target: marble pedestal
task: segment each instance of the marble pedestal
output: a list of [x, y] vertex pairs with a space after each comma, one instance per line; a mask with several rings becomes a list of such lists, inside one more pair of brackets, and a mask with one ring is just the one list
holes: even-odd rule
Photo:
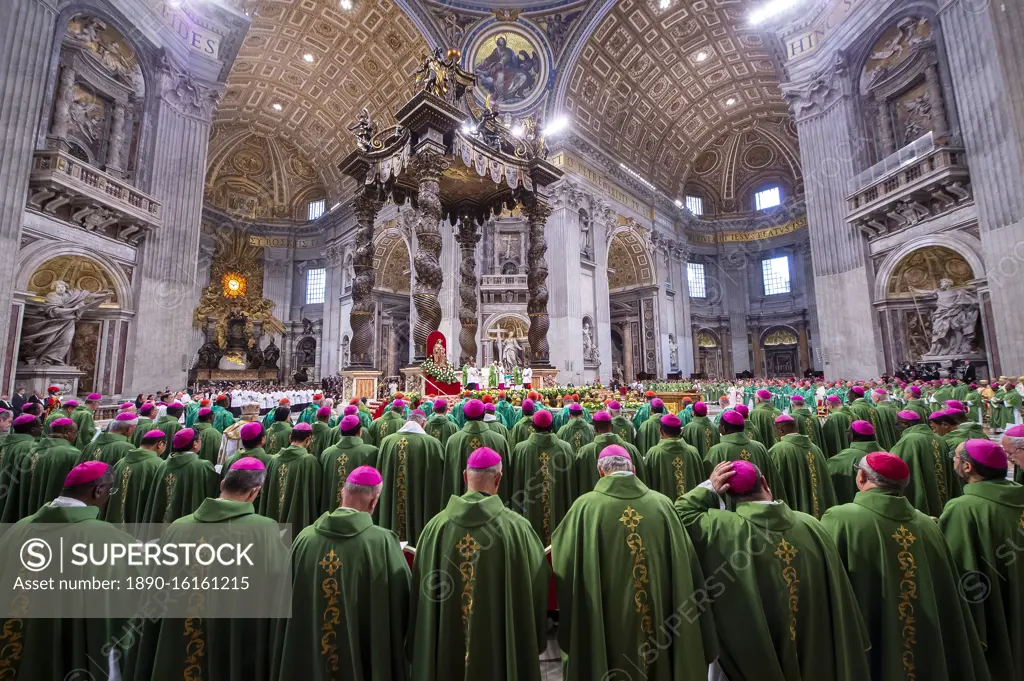
[[17, 366], [15, 383], [17, 387], [24, 386], [30, 395], [34, 389], [45, 396], [49, 386], [58, 386], [61, 390], [61, 394], [65, 396], [74, 396], [78, 394], [79, 380], [87, 374], [73, 366], [55, 365], [32, 365], [22, 364]]
[[350, 399], [354, 397], [360, 398], [365, 397], [369, 400], [376, 399], [379, 380], [379, 371], [372, 369], [367, 370], [349, 370], [340, 372], [344, 379], [345, 392], [344, 396], [346, 400]]
[[532, 368], [533, 376], [531, 385], [533, 390], [553, 388], [557, 387], [557, 376], [560, 370], [553, 368]]

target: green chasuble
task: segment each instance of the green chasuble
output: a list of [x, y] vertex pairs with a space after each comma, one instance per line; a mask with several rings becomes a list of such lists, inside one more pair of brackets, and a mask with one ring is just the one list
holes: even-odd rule
[[930, 408], [926, 404], [923, 399], [910, 399], [906, 405], [906, 409], [913, 411], [918, 414], [919, 417], [923, 423], [927, 423], [931, 412]]
[[[169, 681], [183, 679], [202, 681], [255, 681], [269, 678], [273, 637], [272, 620], [261, 618], [244, 618], [209, 617], [200, 619], [165, 618], [143, 634], [135, 678], [141, 679], [140, 673], [152, 662], [153, 672], [150, 681]], [[167, 530], [161, 541], [173, 544], [185, 532], [192, 538], [195, 525], [226, 524], [231, 525], [231, 533], [240, 544], [255, 543], [260, 546], [260, 554], [269, 553], [261, 547], [274, 547], [278, 549], [269, 556], [259, 556], [263, 564], [287, 569], [287, 550], [282, 542], [276, 541], [278, 529], [274, 521], [256, 514], [252, 503], [207, 497], [193, 513], [177, 519]], [[205, 591], [207, 612], [217, 612], [218, 590]], [[254, 598], [268, 598], [269, 594], [253, 594]]]
[[963, 488], [963, 495], [947, 503], [938, 524], [945, 537], [960, 575], [960, 593], [973, 617], [993, 681], [1024, 681], [1024, 611], [1024, 561], [1020, 560], [1019, 549], [1024, 518], [1024, 487], [1006, 480], [993, 480], [967, 484]]
[[201, 449], [198, 453], [200, 458], [216, 465], [218, 461], [221, 446], [222, 434], [210, 423], [202, 422], [198, 422], [193, 426], [200, 436]]
[[928, 406], [931, 413], [941, 411], [947, 408], [946, 401], [953, 399], [952, 394], [953, 394], [951, 386], [944, 386], [935, 391]]
[[936, 434], [925, 423], [907, 427], [896, 445], [892, 448], [891, 453], [903, 459], [910, 469], [910, 483], [905, 496], [917, 510], [936, 518], [940, 516], [944, 505], [951, 498], [959, 496], [961, 484], [956, 474], [944, 440]]
[[896, 426], [897, 414], [899, 410], [898, 406], [892, 402], [885, 400], [877, 404], [875, 409], [876, 415], [876, 419], [874, 423], [876, 438], [883, 451], [890, 451], [891, 449], [899, 439], [896, 433]]
[[511, 478], [509, 507], [524, 516], [529, 522], [545, 547], [550, 545], [552, 533], [563, 518], [576, 497], [576, 480], [573, 467], [575, 455], [570, 445], [552, 433], [536, 432], [517, 446], [511, 458], [511, 468], [506, 474]]
[[755, 408], [751, 410], [747, 421], [752, 427], [753, 434], [751, 437], [764, 445], [766, 449], [769, 449], [777, 442], [774, 430], [774, 424], [775, 418], [781, 413], [769, 403], [759, 403]]
[[262, 448], [245, 449], [240, 447], [235, 453], [225, 461], [221, 472], [223, 477], [233, 464], [242, 458], [250, 457], [259, 459], [265, 466], [268, 466], [273, 457]]
[[957, 595], [963, 593], [955, 564], [938, 525], [933, 519], [914, 509], [905, 497], [873, 489], [857, 494], [853, 503], [832, 508], [823, 517], [821, 524], [832, 537], [847, 571], [871, 637], [871, 648], [868, 654], [872, 681], [905, 681], [912, 676], [920, 681], [988, 681], [982, 648], [965, 599]]
[[700, 484], [706, 479], [703, 466], [703, 458], [697, 449], [680, 438], [663, 439], [648, 451], [645, 462], [649, 488], [674, 499]]
[[[795, 433], [785, 435], [768, 452], [778, 471], [783, 487], [781, 498], [784, 498], [793, 510], [809, 514], [819, 519], [826, 510], [837, 503], [835, 493], [824, 455], [805, 435]], [[773, 494], [779, 493], [772, 487]]]
[[[478, 421], [467, 421], [460, 431], [454, 434], [446, 443], [444, 455], [444, 471], [440, 497], [442, 501], [453, 495], [460, 495], [466, 491], [463, 475], [468, 459], [472, 452], [481, 447], [488, 447], [499, 453], [502, 460], [502, 471], [510, 471], [509, 459], [506, 439], [489, 428], [488, 424]], [[510, 476], [503, 473], [498, 492], [503, 502], [508, 502]]]
[[635, 469], [635, 473], [642, 482], [646, 483], [647, 475], [645, 460], [634, 446], [626, 442], [613, 433], [596, 435], [593, 442], [583, 447], [576, 455], [574, 463], [574, 471], [576, 479], [577, 496], [593, 491], [600, 477], [597, 468], [597, 457], [604, 448], [610, 445], [618, 445], [624, 447], [629, 453]]
[[42, 506], [59, 496], [65, 479], [70, 472], [77, 464], [81, 455], [79, 450], [63, 438], [42, 437], [36, 444], [28, 456], [28, 465], [24, 467], [26, 475], [22, 476], [19, 486], [24, 486], [18, 494], [28, 493], [23, 498], [19, 518], [23, 518], [38, 511]]
[[720, 441], [720, 435], [717, 427], [712, 424], [707, 416], [696, 416], [682, 429], [682, 439], [695, 448], [696, 448], [702, 459], [712, 447]]
[[861, 459], [868, 454], [879, 451], [879, 444], [876, 440], [868, 442], [851, 442], [848, 448], [831, 458], [827, 460], [826, 464], [836, 497], [836, 504], [842, 504], [851, 503], [859, 490], [856, 484], [857, 466]]
[[421, 535], [413, 565], [408, 653], [415, 681], [541, 681], [539, 656], [546, 647], [546, 621], [550, 571], [541, 542], [527, 520], [504, 506], [500, 498], [471, 491], [460, 497], [451, 496], [444, 510], [428, 522]]
[[630, 420], [623, 416], [619, 415], [612, 417], [611, 421], [612, 427], [612, 432], [619, 436], [619, 438], [630, 444], [635, 446], [636, 434], [636, 429]]
[[509, 439], [509, 448], [514, 451], [518, 444], [524, 441], [535, 432], [532, 421], [532, 415], [522, 417], [513, 427], [510, 432]]
[[405, 681], [409, 675], [404, 646], [407, 632], [410, 594], [410, 571], [394, 532], [374, 526], [370, 514], [349, 509], [339, 509], [322, 516], [298, 535], [292, 547], [292, 617], [279, 623], [275, 644], [272, 681], [334, 681], [344, 679], [364, 681]]
[[350, 472], [362, 465], [376, 466], [377, 448], [369, 444], [365, 444], [360, 437], [350, 436], [343, 436], [333, 445], [325, 449], [319, 457], [322, 473], [322, 485], [319, 500], [320, 513], [330, 513], [341, 507], [341, 491]]
[[75, 443], [76, 448], [82, 450], [87, 444], [91, 442], [96, 434], [93, 412], [87, 407], [80, 405], [73, 410], [70, 416], [77, 428], [77, 437]]
[[837, 409], [829, 414], [822, 427], [822, 434], [824, 442], [823, 454], [828, 457], [834, 456], [849, 447], [849, 429], [853, 419], [848, 411]]
[[146, 508], [152, 488], [163, 469], [164, 461], [155, 452], [144, 449], [132, 449], [114, 466], [114, 484], [108, 502], [102, 515], [106, 522], [132, 524], [144, 522]]
[[[182, 429], [182, 425], [177, 419], [172, 416], [165, 415], [157, 419], [158, 420], [152, 425], [152, 429], [158, 429], [165, 433], [165, 457], [169, 456], [172, 452], [172, 440], [175, 433]], [[141, 445], [141, 437], [139, 443]]]
[[191, 428], [196, 423], [198, 416], [198, 412], [200, 408], [200, 403], [194, 400], [185, 405], [184, 420], [184, 426], [187, 428]]
[[6, 490], [2, 503], [2, 517], [0, 523], [14, 523], [29, 514], [21, 511], [27, 504], [31, 476], [29, 469], [30, 456], [37, 442], [32, 435], [12, 433], [5, 440], [0, 448], [0, 483]]
[[593, 441], [595, 434], [593, 427], [581, 416], [572, 418], [563, 426], [557, 431], [557, 437], [564, 442], [569, 444], [574, 455], [583, 446]]
[[849, 405], [849, 409], [853, 414], [855, 420], [861, 420], [868, 421], [873, 427], [877, 429], [877, 411], [867, 398], [858, 398]]
[[340, 434], [337, 429], [332, 429], [328, 422], [316, 421], [312, 423], [312, 438], [309, 451], [314, 456], [319, 457], [334, 441]]
[[643, 423], [650, 417], [650, 400], [648, 400], [635, 412], [631, 420], [631, 424], [633, 425], [634, 429], [638, 430]]
[[982, 419], [982, 403], [983, 399], [977, 389], [967, 393], [962, 401], [968, 406], [968, 419], [975, 423], [981, 423]]
[[496, 414], [506, 428], [511, 429], [517, 420], [516, 418], [515, 409], [508, 401], [502, 399], [495, 404]]
[[371, 444], [375, 445], [379, 448], [382, 441], [386, 436], [395, 432], [404, 425], [405, 420], [401, 415], [394, 412], [389, 409], [385, 411], [381, 417], [373, 421], [367, 434], [366, 441]]
[[142, 445], [142, 440], [145, 434], [154, 428], [154, 423], [152, 419], [143, 417], [139, 417], [137, 426], [131, 437], [131, 441], [134, 447], [138, 447]]
[[439, 441], [443, 448], [449, 439], [458, 429], [455, 423], [449, 419], [447, 414], [439, 414], [435, 413], [428, 418], [425, 429], [427, 433]]
[[1020, 416], [1022, 405], [1022, 397], [1015, 388], [1008, 389], [1004, 395], [1005, 413], [1005, 427], [1010, 427], [1020, 422]]
[[306, 406], [300, 414], [296, 422], [304, 422], [313, 425], [316, 421], [316, 415], [320, 407], [321, 406], [311, 402], [310, 404]]
[[956, 448], [962, 443], [969, 439], [989, 439], [983, 427], [977, 423], [968, 421], [961, 424], [955, 429], [942, 436], [947, 448], [948, 454], [951, 458], [955, 453]]
[[748, 438], [745, 434], [733, 433], [721, 437], [720, 443], [712, 447], [704, 459], [705, 474], [709, 477], [716, 466], [724, 461], [746, 460], [756, 465], [766, 479], [775, 499], [781, 501], [786, 501], [785, 487], [774, 462], [760, 442]]
[[217, 495], [219, 486], [219, 478], [212, 464], [198, 456], [196, 452], [173, 452], [155, 476], [151, 483], [145, 513], [145, 521], [149, 523], [170, 523], [177, 519], [194, 512], [206, 498]]
[[[70, 681], [74, 679], [108, 679], [110, 641], [125, 641], [126, 632], [135, 632], [136, 623], [126, 619], [61, 617], [62, 612], [79, 614], [87, 609], [75, 589], [61, 591], [59, 608], [55, 606], [53, 618], [13, 618], [0, 621], [0, 677], [14, 681]], [[6, 532], [0, 548], [6, 556], [14, 556], [28, 536], [39, 537], [43, 533], [32, 529], [32, 523], [71, 525], [62, 532], [68, 542], [75, 542], [77, 537], [101, 547], [105, 542], [124, 544], [130, 541], [123, 532], [98, 519], [100, 509], [94, 506], [74, 507], [52, 507], [47, 505]], [[99, 580], [114, 580], [122, 585], [141, 574], [136, 569], [125, 565], [126, 561], [120, 561], [117, 567], [90, 567], [87, 576]], [[7, 561], [9, 569], [22, 570], [20, 561]]]
[[871, 643], [859, 611], [857, 599], [834, 544], [820, 523], [808, 515], [792, 511], [785, 503], [740, 502], [733, 511], [720, 510], [719, 495], [701, 486], [676, 501], [675, 508], [691, 535], [705, 573], [721, 651], [719, 663], [730, 681], [869, 681], [866, 651]]
[[645, 455], [649, 449], [657, 444], [660, 440], [660, 420], [664, 413], [652, 413], [648, 419], [641, 425], [637, 433], [634, 443], [641, 455]]
[[233, 424], [235, 420], [230, 411], [218, 405], [213, 405], [212, 410], [214, 417], [213, 426], [222, 434], [227, 428]]
[[290, 445], [290, 437], [292, 429], [292, 424], [288, 421], [274, 421], [266, 433], [265, 447], [269, 455], [273, 456]]
[[492, 431], [496, 433], [504, 439], [507, 445], [509, 438], [509, 431], [500, 420], [496, 419], [495, 420], [483, 421]]
[[136, 447], [124, 435], [107, 432], [102, 432], [93, 440], [82, 449], [79, 463], [95, 460], [101, 461], [113, 467], [121, 458]]
[[267, 468], [266, 481], [261, 491], [259, 513], [272, 519], [281, 524], [291, 524], [293, 538], [319, 516], [319, 504], [322, 487], [322, 472], [319, 460], [299, 445], [291, 445], [281, 450], [271, 461]]
[[377, 508], [378, 524], [395, 532], [399, 540], [415, 546], [424, 526], [442, 507], [441, 489], [445, 462], [445, 453], [439, 442], [424, 432], [414, 422], [384, 439], [378, 452], [376, 466], [383, 478], [382, 491]]
[[821, 423], [816, 413], [811, 409], [807, 407], [801, 407], [796, 409], [791, 410], [790, 414], [796, 422], [798, 432], [810, 438], [815, 445], [825, 453], [825, 445], [822, 427]]
[[[705, 681], [708, 677], [708, 665], [718, 654], [711, 612], [700, 613], [690, 600], [706, 583], [693, 548], [667, 497], [651, 490], [633, 475], [617, 473], [601, 478], [593, 491], [577, 499], [553, 536], [551, 555], [560, 615], [558, 631], [559, 644], [566, 658], [564, 681], [591, 681], [634, 678], [649, 681]], [[661, 629], [670, 620], [672, 632]]]

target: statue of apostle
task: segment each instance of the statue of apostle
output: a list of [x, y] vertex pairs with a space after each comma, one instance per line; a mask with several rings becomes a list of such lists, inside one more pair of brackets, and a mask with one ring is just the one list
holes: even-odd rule
[[65, 281], [59, 280], [54, 285], [54, 290], [46, 295], [42, 303], [30, 304], [27, 309], [21, 339], [21, 356], [27, 364], [63, 365], [68, 355], [74, 336], [77, 322], [84, 313], [99, 306], [112, 295], [109, 291], [94, 292], [83, 290], [70, 290]]

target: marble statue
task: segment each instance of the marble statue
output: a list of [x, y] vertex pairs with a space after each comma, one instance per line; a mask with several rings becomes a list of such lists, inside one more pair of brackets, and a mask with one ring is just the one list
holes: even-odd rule
[[673, 369], [678, 367], [678, 346], [673, 334], [669, 334], [668, 340], [670, 360], [670, 365]]
[[280, 350], [275, 344], [272, 337], [267, 346], [263, 351], [263, 364], [264, 368], [273, 369], [277, 369], [280, 356]]
[[432, 352], [432, 360], [435, 365], [439, 367], [443, 367], [447, 365], [446, 351], [443, 343], [440, 338], [435, 343]]
[[95, 292], [77, 289], [72, 291], [64, 281], [59, 280], [41, 303], [30, 302], [26, 308], [24, 325], [21, 337], [21, 358], [29, 365], [64, 365], [73, 341], [77, 323], [85, 313], [98, 307], [113, 294], [109, 291]]
[[522, 366], [521, 359], [524, 353], [524, 350], [519, 342], [514, 338], [510, 337], [503, 343], [502, 354], [502, 361], [505, 366], [509, 367]]
[[951, 279], [941, 279], [936, 290], [912, 289], [915, 294], [936, 296], [936, 307], [931, 316], [932, 325], [931, 346], [927, 355], [932, 356], [949, 356], [969, 353], [974, 351], [975, 329], [979, 314], [979, 307], [977, 298], [973, 291], [967, 288], [953, 288]]
[[591, 360], [597, 355], [597, 350], [593, 338], [591, 326], [589, 320], [584, 320], [583, 325], [583, 352], [585, 360]]

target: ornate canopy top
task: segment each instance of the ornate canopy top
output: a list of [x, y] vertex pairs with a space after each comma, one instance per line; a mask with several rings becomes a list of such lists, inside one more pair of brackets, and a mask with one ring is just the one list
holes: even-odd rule
[[462, 69], [459, 50], [449, 50], [445, 55], [438, 49], [424, 57], [422, 66], [414, 73], [419, 90], [395, 115], [399, 125], [377, 132], [368, 111], [364, 110], [359, 119], [350, 129], [355, 133], [358, 149], [349, 154], [339, 165], [342, 172], [360, 181], [368, 193], [400, 203], [408, 198], [415, 202], [418, 189], [418, 164], [428, 159], [440, 170], [439, 188], [443, 214], [449, 221], [474, 220], [481, 223], [507, 209], [536, 201], [538, 192], [561, 177], [562, 171], [546, 161], [546, 147], [538, 123], [530, 118], [510, 128], [499, 122], [499, 112], [488, 103], [479, 107], [471, 95], [477, 77]]

